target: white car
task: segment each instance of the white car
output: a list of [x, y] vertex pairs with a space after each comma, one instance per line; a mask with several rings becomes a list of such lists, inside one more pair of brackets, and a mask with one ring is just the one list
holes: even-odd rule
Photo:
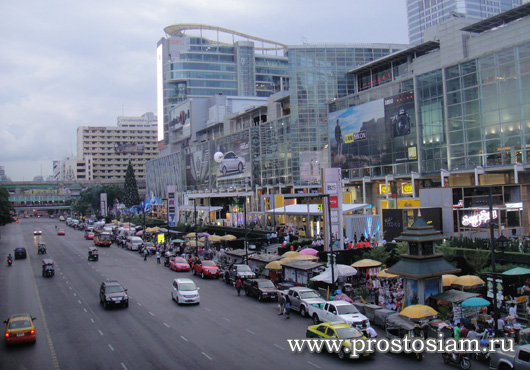
[[178, 279], [174, 279], [173, 284], [171, 295], [173, 301], [174, 300], [179, 304], [200, 304], [200, 296], [198, 291], [200, 288], [196, 286], [193, 280], [185, 278]]
[[244, 169], [245, 165], [245, 161], [243, 157], [238, 157], [234, 152], [230, 151], [225, 154], [222, 160], [218, 165], [219, 170], [225, 177], [228, 172], [237, 172], [242, 173]]

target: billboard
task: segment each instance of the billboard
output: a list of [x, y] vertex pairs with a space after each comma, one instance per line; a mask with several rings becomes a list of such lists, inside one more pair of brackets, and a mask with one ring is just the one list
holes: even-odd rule
[[190, 116], [191, 106], [191, 100], [187, 100], [177, 106], [168, 113], [169, 125], [170, 130], [182, 129], [182, 132], [174, 140], [179, 140], [191, 137], [191, 120]]
[[306, 151], [304, 152], [300, 152], [300, 179], [302, 182], [306, 182], [310, 184], [320, 184], [320, 172], [323, 154], [322, 152], [312, 151]]
[[114, 149], [115, 153], [143, 153], [144, 151], [144, 144], [140, 143], [128, 143], [120, 142], [118, 143], [114, 143]]
[[384, 99], [385, 120], [390, 127], [392, 136], [394, 138], [410, 135], [411, 133], [411, 127], [415, 126], [414, 91], [403, 93]]
[[237, 178], [250, 178], [251, 174], [250, 155], [250, 148], [248, 136], [243, 139], [237, 134], [234, 141], [228, 141], [222, 144], [218, 145], [213, 155], [213, 161], [216, 175], [218, 180], [232, 179]]
[[186, 155], [186, 182], [188, 188], [193, 188], [198, 189], [209, 185], [209, 159], [207, 155], [209, 151], [205, 150], [197, 150], [192, 153]]

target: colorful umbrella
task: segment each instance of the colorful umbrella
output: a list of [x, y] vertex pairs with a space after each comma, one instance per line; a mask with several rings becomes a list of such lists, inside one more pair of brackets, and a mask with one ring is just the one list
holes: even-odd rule
[[281, 270], [282, 268], [282, 263], [281, 265], [280, 261], [273, 261], [269, 263], [265, 266], [265, 269], [272, 270]]
[[487, 300], [483, 298], [477, 297], [472, 297], [462, 302], [461, 305], [463, 307], [486, 307], [490, 305], [491, 303]]
[[485, 283], [482, 279], [477, 276], [471, 275], [465, 275], [459, 277], [453, 281], [451, 285], [454, 285], [464, 287], [472, 287], [481, 285], [485, 285]]
[[458, 276], [451, 274], [444, 274], [446, 275], [442, 275], [442, 283], [443, 287], [447, 287], [451, 286], [454, 281], [458, 278]]
[[294, 260], [296, 259], [293, 257], [285, 257], [287, 258], [283, 258], [279, 261], [277, 261], [281, 264], [282, 264], [293, 261]]
[[302, 249], [299, 253], [302, 255], [311, 255], [315, 256], [319, 254], [318, 250], [316, 250], [312, 248], [304, 248], [306, 249]]
[[299, 254], [299, 255], [294, 257], [295, 260], [309, 260], [314, 261], [318, 260], [318, 256], [309, 255], [305, 255]]
[[194, 247], [198, 246], [202, 246], [201, 247], [205, 245], [201, 242], [197, 242], [194, 240], [190, 240], [192, 241], [188, 241], [188, 243], [190, 246], [194, 246]]
[[364, 268], [377, 267], [382, 265], [382, 263], [381, 262], [370, 259], [363, 259], [356, 262], [351, 265], [353, 267], [360, 268]]
[[407, 307], [400, 312], [399, 315], [407, 317], [411, 319], [420, 319], [434, 316], [438, 315], [438, 312], [429, 306], [417, 304], [418, 305], [412, 305]]
[[185, 242], [184, 240], [180, 239], [174, 239], [170, 242], [171, 244], [176, 243], [181, 243]]
[[237, 237], [233, 235], [228, 234], [223, 236], [222, 235], [221, 239], [227, 241], [233, 240], [238, 238]]
[[385, 278], [389, 279], [394, 278], [396, 278], [400, 275], [397, 275], [391, 274], [387, 272], [387, 269], [380, 271], [377, 275], [378, 278]]
[[295, 257], [299, 255], [301, 253], [294, 251], [287, 251], [289, 252], [285, 252], [281, 257]]
[[190, 233], [189, 232], [186, 236], [185, 234], [185, 238], [194, 238], [196, 235], [196, 233], [194, 232]]

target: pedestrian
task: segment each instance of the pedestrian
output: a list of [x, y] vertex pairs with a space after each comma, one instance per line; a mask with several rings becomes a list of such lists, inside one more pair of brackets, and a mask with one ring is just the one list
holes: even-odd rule
[[147, 256], [148, 252], [147, 248], [144, 248], [144, 261], [148, 260], [147, 259]]
[[290, 312], [291, 304], [289, 300], [286, 300], [285, 307], [285, 313], [286, 319], [290, 319]]
[[235, 282], [235, 286], [237, 290], [238, 296], [240, 296], [240, 292], [242, 287], [242, 282], [240, 278], [237, 278]]
[[278, 306], [279, 310], [278, 315], [283, 315], [284, 313], [285, 306], [286, 300], [285, 295], [284, 295], [280, 293], [279, 295], [278, 302], [279, 303]]
[[156, 252], [157, 264], [158, 264], [162, 263], [160, 261], [160, 252], [157, 250]]

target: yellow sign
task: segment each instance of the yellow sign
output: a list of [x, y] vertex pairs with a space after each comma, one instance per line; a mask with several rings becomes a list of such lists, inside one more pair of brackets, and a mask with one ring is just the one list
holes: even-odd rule
[[401, 184], [401, 193], [404, 194], [412, 194], [413, 190], [413, 188], [412, 183], [405, 183]]
[[386, 185], [387, 184], [380, 184], [379, 187], [379, 193], [382, 194], [386, 195], [387, 194]]
[[321, 204], [317, 204], [317, 207], [318, 211], [323, 211], [323, 205]]
[[[406, 199], [401, 199], [397, 201], [397, 208], [419, 208], [420, 206], [420, 199], [418, 198], [410, 198]], [[381, 200], [380, 204], [382, 209], [387, 209], [393, 207], [393, 200], [390, 200], [390, 205], [389, 207], [389, 202], [386, 200]]]
[[275, 208], [285, 207], [284, 206], [284, 196], [282, 195], [275, 195]]
[[415, 147], [409, 147], [408, 150], [408, 158], [409, 160], [413, 160], [417, 159], [417, 148]]
[[165, 239], [164, 234], [159, 234], [158, 233], [157, 238], [158, 243], [164, 243]]
[[267, 211], [271, 209], [270, 204], [270, 199], [271, 198], [268, 197], [264, 198], [265, 211]]
[[344, 192], [343, 195], [343, 203], [346, 204], [352, 204], [352, 193], [348, 192]]
[[354, 134], [352, 133], [348, 134], [345, 134], [344, 138], [344, 142], [346, 143], [350, 143], [354, 142]]

